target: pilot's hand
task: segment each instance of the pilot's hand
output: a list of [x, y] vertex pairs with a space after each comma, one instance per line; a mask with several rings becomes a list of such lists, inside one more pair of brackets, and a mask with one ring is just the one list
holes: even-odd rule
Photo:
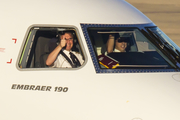
[[109, 34], [109, 39], [114, 39], [114, 34]]
[[65, 47], [66, 43], [65, 35], [63, 35], [61, 41], [60, 40], [60, 45], [62, 48]]

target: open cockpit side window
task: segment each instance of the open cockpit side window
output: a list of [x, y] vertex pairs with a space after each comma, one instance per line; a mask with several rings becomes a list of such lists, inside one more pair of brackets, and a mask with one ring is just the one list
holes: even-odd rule
[[141, 24], [140, 29], [139, 29], [138, 25], [101, 25], [85, 24], [81, 24], [88, 45], [93, 47], [89, 47], [90, 52], [97, 72], [99, 73], [108, 72], [142, 72], [152, 72], [156, 71], [160, 72], [165, 71], [173, 71], [178, 68], [178, 67], [173, 60], [168, 57], [156, 44], [154, 44], [153, 40], [149, 39], [150, 38], [143, 34], [142, 30], [141, 32], [142, 26]]
[[[60, 34], [63, 34], [67, 32], [72, 34], [73, 38], [73, 42], [71, 50], [72, 51], [82, 57], [82, 61], [86, 60], [85, 59], [84, 57], [84, 53], [82, 50], [82, 45], [80, 42], [79, 37], [77, 34], [77, 29], [73, 27], [41, 27], [37, 26], [35, 27], [31, 27], [29, 31], [20, 54], [21, 54], [19, 60], [18, 64], [19, 68], [47, 68], [51, 67], [46, 64], [46, 61], [49, 55], [60, 43]], [[69, 64], [65, 58], [64, 61], [66, 61], [68, 65]], [[64, 47], [61, 51], [67, 48]], [[70, 64], [69, 66], [71, 67]], [[78, 67], [80, 67], [79, 65]]]

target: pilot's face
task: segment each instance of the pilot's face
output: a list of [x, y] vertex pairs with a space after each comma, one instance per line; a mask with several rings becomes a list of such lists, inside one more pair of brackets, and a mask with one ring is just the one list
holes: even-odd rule
[[70, 51], [73, 46], [73, 35], [69, 33], [65, 33], [64, 36], [65, 36], [66, 44], [66, 50]]
[[125, 41], [121, 41], [119, 37], [117, 40], [116, 38], [116, 43], [115, 48], [122, 52], [126, 52], [127, 44], [127, 42]]

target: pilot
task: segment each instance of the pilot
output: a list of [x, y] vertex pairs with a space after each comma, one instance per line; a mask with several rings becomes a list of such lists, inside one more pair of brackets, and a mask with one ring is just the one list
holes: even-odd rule
[[121, 38], [119, 35], [120, 34], [115, 33], [117, 34], [112, 35], [114, 34], [110, 34], [109, 37], [108, 41], [107, 42], [107, 54], [111, 53], [112, 52], [126, 52], [127, 44], [127, 43], [126, 39]]
[[73, 46], [74, 42], [74, 37], [72, 33], [67, 31], [68, 32], [64, 32], [61, 36], [60, 34], [59, 40], [60, 38], [60, 42], [57, 46], [49, 55], [46, 61], [46, 65], [54, 67], [63, 68], [74, 68], [78, 67], [82, 65], [84, 61], [81, 55], [77, 52], [71, 50]]

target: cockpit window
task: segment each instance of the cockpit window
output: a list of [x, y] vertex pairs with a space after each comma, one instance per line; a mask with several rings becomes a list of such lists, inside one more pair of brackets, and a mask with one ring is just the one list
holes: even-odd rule
[[179, 58], [176, 60], [180, 61], [179, 59], [180, 53], [180, 49], [169, 37], [158, 28], [156, 27], [152, 28], [147, 28], [150, 33], [154, 36], [159, 43], [159, 44], [162, 48], [163, 50], [164, 48], [168, 50], [167, 51], [173, 54], [175, 58]]
[[[61, 68], [77, 68], [83, 65], [85, 60], [84, 52], [82, 50], [82, 45], [79, 39], [80, 39], [78, 35], [77, 29], [74, 27], [65, 26], [61, 27], [48, 27], [34, 26], [29, 29], [29, 30], [25, 41], [23, 46], [19, 60], [18, 65], [19, 68], [50, 68], [54, 67]], [[55, 57], [53, 62], [47, 65], [47, 61], [48, 57], [51, 58], [53, 57], [49, 55], [59, 46], [63, 47], [61, 49]], [[61, 44], [62, 38], [65, 42], [64, 46], [61, 46]], [[75, 62], [71, 59], [72, 55], [74, 57], [75, 61]]]
[[146, 28], [148, 29], [155, 35], [165, 43], [169, 44], [176, 53], [176, 51], [177, 49], [179, 53], [180, 49], [168, 36], [162, 31], [157, 27], [152, 27], [154, 28]]
[[[87, 33], [93, 50], [99, 67], [102, 73], [104, 69], [107, 72], [111, 71], [112, 72], [117, 72], [118, 70], [122, 70], [123, 72], [131, 69], [133, 72], [136, 68], [137, 71], [148, 69], [150, 70], [150, 71], [154, 69], [158, 70], [163, 69], [176, 69], [177, 67], [152, 41], [145, 35], [141, 32], [138, 27], [120, 27], [111, 27], [113, 26], [108, 27], [107, 28], [105, 24], [102, 28], [100, 25], [97, 27], [87, 27]], [[88, 43], [88, 38], [87, 41]]]

